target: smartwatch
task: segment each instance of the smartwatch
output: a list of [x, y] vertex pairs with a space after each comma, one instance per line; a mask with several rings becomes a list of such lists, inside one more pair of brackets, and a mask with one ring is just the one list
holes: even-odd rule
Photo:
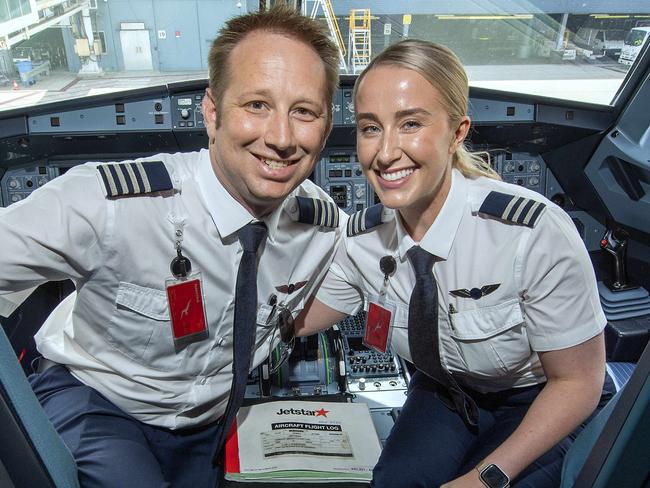
[[508, 488], [510, 481], [509, 477], [495, 464], [482, 462], [477, 465], [476, 468], [479, 473], [480, 479], [487, 488]]

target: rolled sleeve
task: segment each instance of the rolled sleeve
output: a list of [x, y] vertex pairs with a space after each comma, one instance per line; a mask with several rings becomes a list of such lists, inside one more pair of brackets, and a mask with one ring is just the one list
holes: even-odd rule
[[356, 314], [363, 305], [363, 297], [358, 287], [357, 274], [355, 271], [355, 266], [349, 256], [347, 247], [350, 243], [348, 237], [343, 237], [342, 241], [337, 250], [333, 261], [327, 273], [316, 294], [316, 298], [329, 307], [340, 312], [350, 315]]
[[523, 301], [527, 331], [531, 348], [535, 351], [546, 351], [562, 349], [574, 346], [592, 338], [602, 331], [607, 322], [601, 307], [594, 271], [586, 249], [569, 216], [561, 208], [549, 207], [529, 236], [528, 242], [524, 246], [521, 260]]

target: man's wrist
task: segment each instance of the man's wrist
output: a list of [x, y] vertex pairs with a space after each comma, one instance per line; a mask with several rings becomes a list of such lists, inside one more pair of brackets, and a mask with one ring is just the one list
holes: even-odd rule
[[510, 480], [506, 473], [497, 465], [488, 461], [481, 461], [475, 468], [479, 474], [479, 478], [484, 485], [489, 488], [508, 488], [510, 484]]

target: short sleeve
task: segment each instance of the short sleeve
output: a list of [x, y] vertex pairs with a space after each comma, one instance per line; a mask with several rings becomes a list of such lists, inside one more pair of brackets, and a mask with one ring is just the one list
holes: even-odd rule
[[349, 238], [344, 236], [341, 243], [338, 247], [332, 263], [327, 273], [316, 294], [317, 299], [332, 309], [351, 315], [357, 313], [363, 304], [363, 300], [362, 295], [358, 288], [356, 268], [348, 253]]
[[562, 210], [556, 207], [549, 207], [529, 236], [522, 250], [522, 257], [520, 266], [524, 299], [523, 303], [528, 337], [532, 349], [536, 351], [547, 351], [568, 348], [591, 339], [602, 331], [607, 322], [601, 307], [594, 270], [587, 251], [570, 217]]
[[33, 192], [28, 198], [0, 210], [0, 234], [3, 240], [3, 251], [0, 255], [0, 267], [3, 271], [0, 280], [0, 307], [5, 315], [21, 303], [32, 288], [47, 281], [69, 279], [79, 281], [90, 275], [101, 261], [100, 239], [106, 227], [106, 202], [95, 169], [88, 164], [74, 168]]

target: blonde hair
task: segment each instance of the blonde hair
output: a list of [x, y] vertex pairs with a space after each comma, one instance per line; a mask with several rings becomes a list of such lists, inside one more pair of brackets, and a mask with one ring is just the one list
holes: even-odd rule
[[[372, 69], [382, 65], [394, 65], [415, 71], [426, 79], [441, 95], [441, 102], [447, 113], [452, 125], [458, 124], [463, 116], [467, 115], [469, 92], [468, 79], [464, 69], [458, 57], [450, 50], [444, 46], [434, 43], [422, 40], [408, 39], [390, 46], [373, 59], [357, 79], [354, 89], [354, 96], [356, 100], [357, 91], [364, 76]], [[461, 142], [453, 156], [452, 166], [456, 168], [465, 176], [469, 178], [476, 178], [482, 176], [494, 179], [501, 179], [497, 172], [492, 169], [488, 162], [484, 161], [478, 154], [472, 153]]]
[[[304, 43], [315, 51], [324, 65], [326, 77], [326, 90], [328, 117], [331, 121], [332, 100], [339, 83], [339, 55], [337, 46], [330, 40], [328, 33], [323, 26], [317, 21], [304, 16], [284, 5], [278, 4], [269, 10], [243, 15], [230, 19], [219, 32], [218, 36], [212, 43], [208, 57], [209, 79], [209, 84], [215, 104], [219, 109], [229, 81], [230, 56], [234, 48], [249, 34], [256, 31], [264, 31], [280, 34]], [[222, 112], [218, 109], [217, 116]]]

